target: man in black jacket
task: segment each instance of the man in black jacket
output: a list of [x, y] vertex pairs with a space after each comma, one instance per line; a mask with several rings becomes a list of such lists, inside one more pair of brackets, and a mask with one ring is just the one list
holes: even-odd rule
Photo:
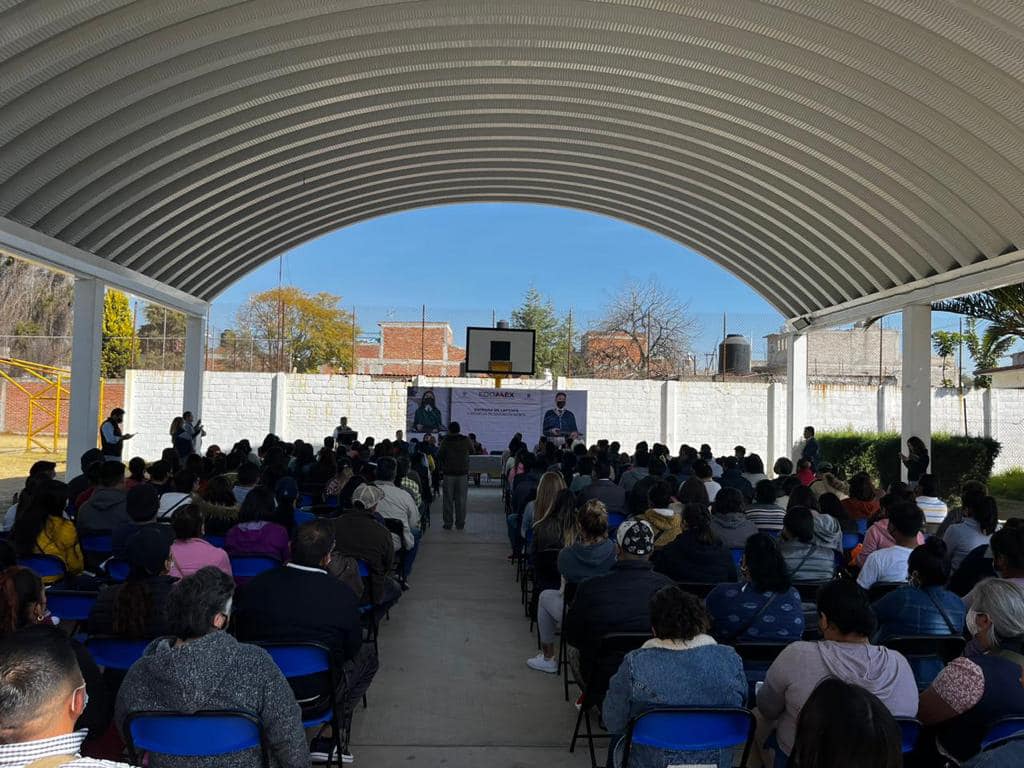
[[[378, 668], [378, 661], [372, 644], [363, 644], [357, 596], [340, 581], [329, 575], [327, 570], [335, 545], [334, 529], [329, 521], [315, 520], [302, 525], [298, 530], [293, 545], [291, 562], [255, 577], [237, 592], [234, 613], [237, 638], [244, 641], [314, 642], [324, 644], [331, 650], [339, 680], [338, 695], [343, 697], [338, 710], [338, 717], [347, 719], [368, 688]], [[302, 678], [291, 682], [300, 700], [312, 694], [302, 686]]]
[[593, 498], [604, 503], [609, 515], [616, 514], [625, 514], [625, 510], [627, 494], [624, 488], [617, 484], [611, 479], [613, 469], [607, 460], [600, 460], [595, 464], [594, 475], [594, 481], [579, 492], [578, 499], [580, 506]]
[[654, 571], [649, 558], [654, 549], [654, 531], [646, 521], [628, 520], [617, 529], [618, 559], [609, 573], [587, 579], [578, 586], [574, 600], [567, 613], [564, 631], [566, 642], [579, 650], [579, 667], [583, 680], [587, 681], [587, 699], [590, 704], [599, 706], [612, 675], [616, 672], [622, 660], [622, 656], [601, 658], [596, 657], [597, 646], [602, 637], [611, 633], [649, 633], [651, 629], [649, 603], [651, 596], [661, 588], [673, 583], [669, 578]]
[[392, 535], [384, 526], [375, 509], [383, 497], [382, 490], [372, 483], [363, 483], [354, 491], [352, 509], [344, 512], [332, 521], [336, 540], [335, 548], [339, 554], [363, 561], [369, 570], [369, 578], [364, 580], [364, 592], [360, 603], [370, 603], [382, 607], [390, 606], [403, 592], [397, 581], [390, 575], [395, 563], [395, 553]]

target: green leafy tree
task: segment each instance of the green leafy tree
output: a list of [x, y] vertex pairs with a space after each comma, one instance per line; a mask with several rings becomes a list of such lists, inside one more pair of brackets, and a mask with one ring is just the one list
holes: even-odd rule
[[280, 369], [283, 365], [300, 373], [315, 373], [325, 366], [340, 370], [353, 370], [354, 352], [352, 340], [359, 330], [353, 328], [353, 316], [340, 306], [341, 297], [326, 292], [308, 293], [294, 286], [283, 286], [251, 296], [237, 314], [236, 338], [251, 336], [259, 345], [258, 355], [266, 369]]
[[137, 349], [137, 343], [134, 333], [132, 314], [127, 296], [120, 291], [109, 289], [105, 292], [102, 328], [101, 374], [105, 378], [120, 378], [124, 376], [125, 371], [133, 362]]
[[531, 285], [524, 296], [522, 304], [511, 313], [511, 327], [519, 329], [531, 329], [535, 331], [535, 375], [541, 377], [547, 368], [556, 376], [565, 375], [569, 351], [567, 347], [571, 345], [567, 323], [567, 318], [559, 317], [551, 300]]
[[932, 334], [933, 346], [936, 354], [942, 358], [942, 384], [945, 388], [953, 386], [953, 381], [947, 376], [948, 364], [960, 345], [965, 339], [959, 332], [941, 331], [937, 331]]
[[142, 367], [169, 370], [177, 370], [184, 368], [184, 355], [186, 324], [186, 319], [183, 313], [153, 304], [147, 304], [143, 311], [144, 322], [138, 329]]

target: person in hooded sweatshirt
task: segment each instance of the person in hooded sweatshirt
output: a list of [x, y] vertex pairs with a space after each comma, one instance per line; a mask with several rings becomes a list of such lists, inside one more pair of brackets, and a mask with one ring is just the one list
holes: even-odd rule
[[649, 508], [639, 517], [650, 524], [655, 533], [654, 549], [659, 549], [673, 541], [682, 531], [682, 505], [672, 501], [672, 487], [664, 481], [651, 486], [648, 494]]
[[683, 512], [683, 532], [670, 543], [654, 553], [652, 560], [655, 570], [678, 582], [703, 583], [735, 582], [737, 577], [736, 568], [731, 552], [711, 530], [709, 513], [705, 505], [692, 503], [685, 506]]
[[128, 523], [132, 521], [127, 511], [127, 498], [124, 488], [126, 466], [120, 462], [109, 461], [104, 463], [100, 469], [99, 486], [84, 504], [77, 510], [76, 525], [80, 535], [91, 533], [109, 533], [123, 523]]
[[[116, 700], [115, 723], [124, 735], [129, 714], [145, 711], [189, 712], [220, 710], [239, 710], [253, 713], [260, 719], [269, 763], [274, 768], [309, 768], [310, 756], [298, 704], [290, 686], [271, 656], [259, 646], [240, 643], [224, 630], [229, 623], [234, 587], [232, 578], [214, 567], [205, 567], [173, 586], [166, 600], [166, 624], [172, 636], [155, 640], [127, 673]], [[148, 768], [256, 768], [263, 764], [259, 750], [250, 749], [212, 757], [177, 757], [151, 753]]]
[[742, 549], [748, 538], [758, 532], [758, 528], [744, 513], [744, 499], [741, 492], [735, 488], [724, 487], [716, 496], [712, 509], [710, 525], [713, 532], [723, 543], [728, 549]]
[[[761, 744], [773, 728], [779, 748], [787, 757], [793, 749], [797, 721], [804, 704], [821, 681], [831, 677], [862, 687], [879, 698], [894, 717], [915, 717], [918, 707], [918, 688], [909, 663], [900, 653], [881, 646], [871, 645], [869, 639], [878, 627], [866, 593], [853, 580], [835, 580], [822, 587], [817, 598], [818, 623], [823, 639], [816, 642], [799, 641], [789, 644], [768, 668], [764, 684], [757, 693], [757, 707], [763, 722], [754, 743]], [[773, 765], [774, 755], [766, 755], [764, 764]]]
[[576, 585], [589, 578], [608, 573], [616, 561], [615, 544], [608, 537], [608, 516], [605, 504], [593, 498], [584, 504], [578, 515], [578, 541], [570, 546], [564, 547], [558, 554], [558, 569], [563, 581], [561, 588], [543, 590], [539, 596], [537, 613], [538, 631], [541, 643], [541, 651], [526, 662], [530, 668], [557, 675], [559, 665], [555, 653], [555, 638], [561, 622], [567, 593], [574, 592]]

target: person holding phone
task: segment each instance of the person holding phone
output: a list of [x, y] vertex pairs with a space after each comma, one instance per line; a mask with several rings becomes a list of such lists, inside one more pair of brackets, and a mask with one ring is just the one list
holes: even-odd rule
[[123, 433], [121, 426], [126, 412], [121, 408], [114, 408], [108, 418], [101, 424], [100, 431], [101, 448], [104, 461], [122, 462], [124, 441], [130, 440], [134, 435]]

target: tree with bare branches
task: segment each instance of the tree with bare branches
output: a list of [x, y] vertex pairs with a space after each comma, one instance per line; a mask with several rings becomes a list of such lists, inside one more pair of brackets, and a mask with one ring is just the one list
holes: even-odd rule
[[602, 317], [584, 337], [583, 356], [590, 373], [597, 376], [629, 378], [659, 378], [676, 376], [685, 370], [693, 338], [699, 331], [699, 322], [690, 312], [688, 303], [680, 300], [651, 279], [644, 283], [632, 282], [624, 285], [602, 310]]

